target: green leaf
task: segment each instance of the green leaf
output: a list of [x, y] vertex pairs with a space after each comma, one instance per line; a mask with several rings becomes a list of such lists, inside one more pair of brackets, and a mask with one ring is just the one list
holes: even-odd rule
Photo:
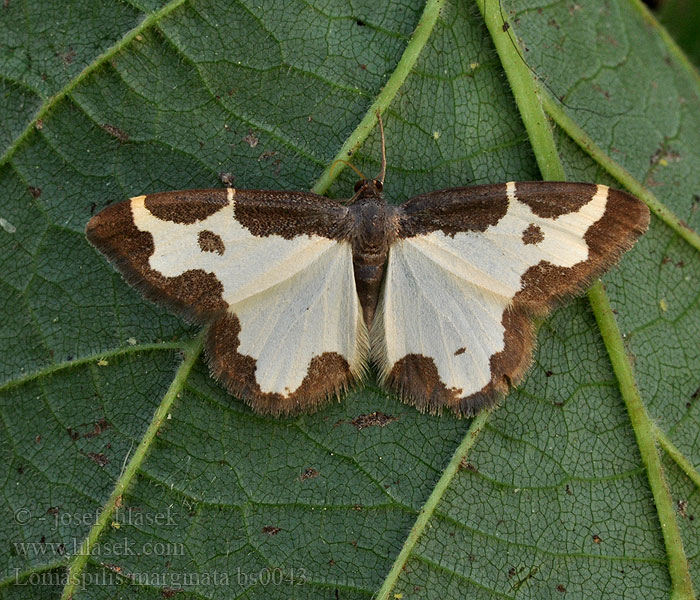
[[[635, 0], [565, 4], [525, 1], [351, 3], [226, 2], [219, 0], [78, 4], [10, 0], [0, 7], [0, 340], [0, 466], [3, 515], [0, 526], [0, 598], [450, 598], [693, 598], [699, 577], [700, 423], [700, 237], [700, 80], [676, 46]], [[470, 421], [422, 415], [369, 383], [314, 415], [277, 421], [255, 415], [208, 377], [197, 329], [140, 298], [87, 243], [82, 232], [92, 212], [132, 195], [172, 189], [220, 186], [219, 173], [233, 173], [236, 187], [316, 189], [337, 198], [349, 195], [355, 176], [332, 161], [352, 153], [354, 164], [369, 174], [380, 168], [376, 110], [384, 112], [389, 164], [385, 191], [393, 203], [439, 187], [542, 177], [604, 181], [628, 188], [648, 203], [654, 215], [649, 232], [592, 293], [556, 311], [540, 328], [538, 353], [528, 379], [495, 411]], [[355, 418], [375, 412], [391, 417], [363, 429]]]

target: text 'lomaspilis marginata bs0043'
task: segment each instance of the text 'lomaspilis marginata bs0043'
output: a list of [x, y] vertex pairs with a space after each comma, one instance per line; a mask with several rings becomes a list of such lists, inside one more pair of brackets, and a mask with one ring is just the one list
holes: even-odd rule
[[357, 181], [353, 197], [341, 203], [309, 192], [228, 189], [179, 191], [142, 195], [106, 208], [88, 222], [87, 237], [128, 280], [149, 298], [190, 319], [209, 324], [206, 351], [211, 372], [233, 395], [243, 398], [256, 412], [281, 416], [312, 411], [362, 377], [369, 362], [377, 364], [383, 384], [420, 410], [440, 413], [445, 408], [466, 416], [492, 404], [522, 378], [530, 363], [535, 339], [532, 319], [547, 314], [556, 303], [577, 294], [618, 260], [648, 227], [649, 211], [642, 202], [625, 192], [590, 183], [518, 182], [446, 189], [417, 196], [399, 206], [387, 206], [382, 195], [385, 159], [379, 177]]

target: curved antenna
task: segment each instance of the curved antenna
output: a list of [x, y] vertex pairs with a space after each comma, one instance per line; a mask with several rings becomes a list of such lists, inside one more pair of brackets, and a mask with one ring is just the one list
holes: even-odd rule
[[331, 165], [329, 175], [332, 175], [334, 167], [338, 163], [342, 163], [354, 170], [362, 180], [365, 180], [366, 178], [362, 172], [350, 162], [346, 160], [342, 159], [335, 159]]
[[386, 157], [385, 138], [383, 124], [380, 111], [377, 111], [376, 115], [378, 120], [381, 142], [381, 150], [382, 154], [381, 169], [379, 175], [375, 178], [383, 184], [384, 182], [386, 171]]

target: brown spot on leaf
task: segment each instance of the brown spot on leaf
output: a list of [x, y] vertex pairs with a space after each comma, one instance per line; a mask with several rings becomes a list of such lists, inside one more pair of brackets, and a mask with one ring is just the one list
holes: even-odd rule
[[455, 351], [453, 355], [458, 356], [465, 353], [466, 352], [466, 348], [465, 347], [461, 347]]
[[118, 139], [122, 143], [126, 143], [129, 139], [129, 135], [124, 131], [113, 125], [109, 124], [103, 124], [102, 129], [114, 137]]
[[359, 430], [369, 427], [377, 426], [380, 427], [384, 427], [390, 423], [398, 420], [398, 417], [392, 416], [379, 411], [377, 411], [367, 414], [362, 414], [354, 418], [350, 423]]
[[42, 189], [38, 187], [29, 186], [28, 189], [33, 198], [36, 199], [41, 195], [42, 191]]
[[232, 173], [228, 172], [219, 173], [219, 178], [223, 185], [227, 188], [232, 188], [235, 180], [235, 176]]
[[599, 544], [602, 542], [602, 538], [599, 535], [595, 534], [592, 537], [594, 543]]
[[461, 470], [465, 470], [469, 471], [473, 473], [478, 473], [478, 470], [476, 466], [472, 463], [468, 461], [466, 456], [464, 456], [460, 461], [459, 465], [459, 469]]
[[101, 418], [99, 421], [95, 422], [92, 429], [83, 435], [83, 437], [90, 439], [98, 436], [104, 431], [111, 426], [109, 422], [104, 418]]
[[211, 231], [206, 230], [200, 232], [198, 235], [198, 242], [200, 249], [204, 252], [216, 253], [223, 256], [225, 250], [225, 246], [221, 237], [217, 234]]
[[254, 148], [258, 145], [259, 141], [259, 138], [257, 138], [250, 129], [249, 132], [243, 139], [250, 147], [250, 148]]
[[96, 463], [98, 466], [103, 467], [107, 465], [110, 460], [102, 453], [89, 452], [85, 454], [89, 459]]
[[76, 55], [76, 51], [69, 47], [67, 51], [61, 54], [60, 55], [60, 56], [65, 64], [68, 65], [72, 64], [73, 61]]
[[264, 526], [262, 529], [262, 533], [264, 533], [268, 535], [273, 536], [277, 534], [281, 531], [281, 528], [275, 526], [267, 525], [269, 526]]
[[300, 476], [300, 480], [303, 481], [310, 479], [317, 478], [320, 474], [320, 473], [317, 469], [313, 468], [306, 468], [302, 473]]
[[556, 590], [561, 593], [565, 593], [566, 592], [566, 588], [563, 584], [559, 584], [556, 586]]

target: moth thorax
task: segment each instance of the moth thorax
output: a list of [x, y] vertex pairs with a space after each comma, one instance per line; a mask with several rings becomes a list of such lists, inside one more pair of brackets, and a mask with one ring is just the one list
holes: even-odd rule
[[370, 196], [353, 205], [355, 219], [353, 244], [355, 253], [367, 255], [385, 255], [388, 249], [390, 232], [391, 231], [387, 207], [380, 196]]

